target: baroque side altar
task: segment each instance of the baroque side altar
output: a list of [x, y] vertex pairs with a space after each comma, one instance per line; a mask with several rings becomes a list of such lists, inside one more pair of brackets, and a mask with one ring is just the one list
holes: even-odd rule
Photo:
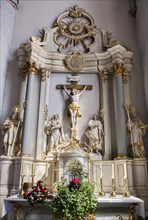
[[[89, 182], [95, 183], [95, 192], [106, 193], [112, 193], [113, 198], [118, 194], [122, 194], [127, 198], [130, 194], [135, 195], [144, 200], [146, 212], [148, 208], [147, 159], [143, 142], [143, 137], [148, 127], [140, 119], [136, 109], [131, 102], [129, 81], [132, 67], [132, 61], [133, 53], [122, 45], [106, 30], [100, 30], [96, 28], [95, 22], [91, 15], [84, 10], [76, 6], [69, 8], [58, 17], [54, 28], [43, 28], [38, 37], [32, 36], [27, 43], [22, 43], [17, 52], [21, 78], [20, 85], [19, 103], [13, 109], [11, 115], [2, 126], [2, 131], [4, 135], [4, 154], [0, 158], [2, 166], [10, 175], [10, 180], [5, 179], [4, 183], [0, 183], [4, 193], [2, 197], [3, 198], [10, 194], [16, 194], [20, 190], [22, 182], [35, 182], [40, 179], [44, 181], [51, 192], [57, 182], [69, 178], [65, 173], [67, 168], [75, 164], [79, 164], [88, 174], [88, 178]], [[139, 180], [138, 176], [140, 172], [143, 172], [143, 180]], [[10, 174], [14, 172], [14, 177]]]

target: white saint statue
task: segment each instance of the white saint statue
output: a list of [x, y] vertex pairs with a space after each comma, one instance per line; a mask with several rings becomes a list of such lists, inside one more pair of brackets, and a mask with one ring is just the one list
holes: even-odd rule
[[4, 155], [7, 156], [17, 156], [18, 152], [20, 151], [20, 147], [22, 135], [22, 131], [21, 126], [22, 126], [22, 122], [19, 118], [19, 114], [18, 116], [20, 110], [18, 106], [15, 106], [12, 113], [10, 117], [6, 119], [6, 120], [2, 126], [2, 131], [4, 135], [3, 143], [4, 145]]
[[128, 124], [127, 123], [128, 128], [131, 133], [131, 142], [133, 146], [134, 150], [133, 148], [133, 156], [136, 158], [146, 158], [146, 153], [144, 148], [143, 137], [147, 128], [148, 128], [148, 125], [143, 125], [145, 124], [141, 123], [141, 122], [140, 118], [139, 120], [135, 120], [135, 123], [134, 121], [133, 123], [134, 120], [129, 119]]
[[63, 86], [63, 88], [66, 93], [69, 97], [70, 98], [70, 102], [71, 102], [68, 107], [70, 113], [71, 121], [72, 129], [74, 129], [75, 131], [77, 122], [77, 117], [81, 117], [80, 108], [79, 102], [80, 98], [80, 97], [84, 92], [86, 90], [86, 86], [85, 85], [83, 89], [79, 94], [77, 90], [78, 89], [72, 89], [70, 93], [68, 91], [66, 88], [66, 86]]
[[63, 142], [64, 142], [64, 137], [63, 128], [62, 124], [60, 120], [59, 114], [54, 114], [50, 121], [47, 124], [45, 128], [45, 131], [47, 135], [47, 151], [52, 152], [52, 151], [56, 151], [57, 146]]
[[93, 151], [96, 153], [101, 153], [102, 155], [102, 148], [104, 132], [103, 133], [103, 128], [102, 124], [100, 120], [98, 120], [98, 118], [96, 114], [94, 114], [92, 118], [88, 123], [89, 131], [88, 129], [85, 133], [87, 137], [89, 140], [89, 146], [92, 147]]

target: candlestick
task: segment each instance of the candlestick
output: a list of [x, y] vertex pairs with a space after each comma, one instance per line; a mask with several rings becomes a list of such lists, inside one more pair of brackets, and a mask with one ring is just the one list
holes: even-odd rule
[[126, 180], [127, 176], [127, 167], [125, 162], [124, 164], [124, 177]]
[[113, 177], [112, 179], [112, 192], [110, 193], [110, 197], [116, 197], [115, 186], [115, 181]]
[[100, 178], [100, 192], [98, 193], [100, 197], [101, 196], [105, 196], [105, 192], [103, 190], [103, 180], [104, 179]]
[[128, 177], [125, 178], [124, 176], [124, 185], [125, 191], [123, 195], [123, 197], [130, 197], [130, 192], [128, 190]]
[[112, 179], [114, 179], [114, 163], [112, 163]]
[[23, 196], [24, 192], [23, 188], [24, 180], [25, 175], [20, 175], [21, 179], [21, 188], [18, 193], [19, 198], [21, 196]]

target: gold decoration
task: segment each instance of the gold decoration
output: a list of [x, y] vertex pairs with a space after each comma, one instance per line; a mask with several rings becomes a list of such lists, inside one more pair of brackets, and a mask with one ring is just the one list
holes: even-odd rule
[[92, 213], [88, 215], [88, 220], [96, 220], [96, 218], [95, 213]]
[[122, 77], [122, 73], [123, 75], [126, 69], [123, 63], [116, 63], [113, 65], [113, 69], [112, 70], [115, 76], [117, 75], [121, 75]]
[[123, 217], [123, 215], [121, 214], [117, 214], [116, 217], [119, 217], [119, 220], [124, 220]]
[[123, 77], [123, 81], [125, 84], [128, 83], [129, 77], [129, 73], [128, 72], [124, 72], [122, 76]]
[[135, 203], [135, 204], [130, 205], [128, 209], [129, 213], [129, 220], [134, 220], [135, 219], [134, 216], [136, 209], [137, 208], [139, 207], [139, 204]]
[[100, 110], [100, 118], [103, 125], [104, 119], [104, 109], [103, 106]]
[[13, 112], [18, 113], [20, 112], [20, 106], [19, 105], [15, 105], [13, 109]]
[[125, 63], [115, 63], [113, 66], [112, 71], [115, 76], [117, 76], [121, 75], [123, 79], [123, 81], [126, 85], [127, 82], [128, 84], [129, 74], [127, 70], [127, 67], [123, 64]]
[[47, 121], [48, 117], [48, 105], [46, 104], [44, 108], [44, 120]]
[[56, 24], [57, 28], [58, 26], [57, 32], [56, 32], [54, 37], [55, 43], [59, 46], [59, 50], [60, 52], [69, 53], [72, 47], [79, 46], [77, 47], [81, 48], [81, 52], [86, 53], [90, 52], [91, 48], [94, 44], [96, 40], [96, 35], [94, 32], [95, 25], [93, 19], [84, 9], [80, 8], [76, 5], [75, 6], [68, 9], [58, 17]]
[[25, 81], [26, 80], [26, 76], [29, 74], [36, 74], [37, 72], [37, 68], [35, 63], [33, 62], [34, 63], [27, 62], [25, 66], [24, 64], [24, 66], [21, 70], [20, 73], [22, 81]]
[[48, 77], [49, 79], [49, 74], [50, 76], [51, 71], [44, 68], [43, 68], [41, 72], [41, 81], [44, 82], [45, 82]]
[[131, 113], [136, 113], [137, 111], [135, 107], [131, 104], [129, 103], [125, 103], [124, 106], [126, 111], [130, 112]]
[[32, 73], [36, 74], [37, 72], [37, 68], [35, 62], [30, 63], [32, 62], [27, 62], [27, 67], [29, 74], [33, 74]]
[[105, 68], [105, 69], [101, 71], [101, 79], [105, 82], [109, 81], [108, 80], [109, 75], [108, 71], [109, 70]]
[[64, 62], [65, 62], [65, 66], [66, 66], [68, 70], [75, 72], [78, 72], [82, 70], [84, 66], [84, 60], [80, 53], [81, 52], [76, 52], [72, 51], [72, 53], [66, 56]]
[[25, 47], [25, 45], [27, 44], [24, 43], [20, 44], [19, 48], [21, 48], [21, 49]]

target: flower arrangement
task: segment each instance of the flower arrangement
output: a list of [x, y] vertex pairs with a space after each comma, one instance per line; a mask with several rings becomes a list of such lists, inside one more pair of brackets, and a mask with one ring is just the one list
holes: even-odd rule
[[30, 202], [31, 206], [32, 206], [37, 203], [44, 203], [46, 201], [50, 200], [54, 198], [49, 192], [42, 181], [40, 180], [38, 180], [38, 181], [33, 187], [28, 190], [30, 191], [25, 192], [23, 196], [23, 198], [28, 200]]
[[65, 187], [64, 183], [59, 183], [56, 197], [49, 203], [49, 207], [53, 215], [55, 220], [79, 220], [77, 219], [85, 220], [88, 215], [93, 213], [97, 206], [97, 200], [94, 194], [91, 186], [89, 182], [80, 183], [78, 179], [77, 178], [73, 178], [70, 182], [70, 184], [66, 186]]

